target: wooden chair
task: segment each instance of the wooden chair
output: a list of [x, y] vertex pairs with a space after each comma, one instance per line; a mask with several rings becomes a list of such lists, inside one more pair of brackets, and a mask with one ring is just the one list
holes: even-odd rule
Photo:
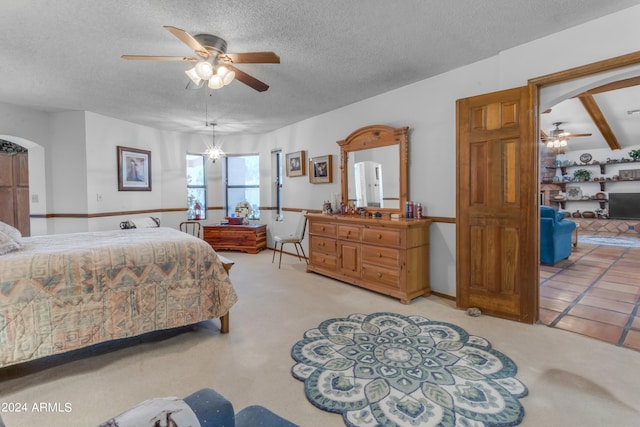
[[180, 230], [184, 232], [192, 235], [196, 237], [200, 238], [201, 230], [201, 225], [199, 222], [193, 221], [184, 221], [186, 222], [181, 222], [179, 226]]
[[281, 263], [283, 248], [284, 243], [293, 243], [299, 258], [301, 261], [300, 253], [298, 250], [299, 246], [306, 263], [307, 261], [306, 255], [301, 244], [304, 237], [307, 221], [306, 215], [308, 211], [303, 210], [299, 219], [298, 225], [296, 230], [294, 234], [283, 236], [274, 236], [274, 250], [272, 259], [272, 263], [274, 262], [275, 256], [276, 251], [278, 251], [278, 243], [280, 243], [280, 250], [279, 269], [281, 265]]

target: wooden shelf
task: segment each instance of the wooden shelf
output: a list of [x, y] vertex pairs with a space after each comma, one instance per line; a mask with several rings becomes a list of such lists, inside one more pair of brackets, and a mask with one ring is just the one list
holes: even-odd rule
[[585, 199], [571, 200], [567, 199], [563, 200], [555, 200], [551, 199], [550, 202], [556, 204], [558, 204], [563, 210], [566, 209], [566, 202], [599, 202], [600, 207], [601, 209], [605, 209], [606, 204], [609, 200], [605, 199], [589, 198], [591, 199]]
[[635, 179], [625, 179], [611, 180], [613, 179], [602, 181], [595, 180], [583, 181], [571, 181], [543, 182], [540, 184], [548, 185], [550, 184], [562, 186], [563, 191], [567, 184], [574, 185], [578, 184], [579, 185], [591, 183], [596, 183], [600, 184], [600, 191], [605, 191], [606, 184], [618, 183], [623, 182], [627, 182], [640, 181], [640, 177]]

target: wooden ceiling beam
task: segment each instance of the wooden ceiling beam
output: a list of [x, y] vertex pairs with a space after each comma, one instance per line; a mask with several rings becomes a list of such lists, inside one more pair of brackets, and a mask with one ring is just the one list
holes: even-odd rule
[[633, 77], [610, 83], [588, 90], [583, 94], [591, 94], [591, 95], [630, 87], [640, 85], [640, 76], [635, 76], [637, 77]]
[[586, 92], [577, 96], [580, 101], [609, 146], [613, 150], [622, 149], [616, 137], [596, 102], [591, 93]]

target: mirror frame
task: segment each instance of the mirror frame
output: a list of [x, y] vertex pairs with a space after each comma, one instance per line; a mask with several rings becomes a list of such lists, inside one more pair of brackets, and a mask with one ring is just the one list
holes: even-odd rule
[[408, 138], [409, 127], [394, 128], [389, 126], [381, 125], [371, 125], [359, 129], [351, 133], [345, 140], [337, 141], [337, 143], [340, 147], [340, 159], [342, 202], [346, 207], [348, 204], [348, 153], [362, 150], [387, 146], [398, 145], [399, 153], [399, 174], [400, 178], [399, 189], [399, 208], [375, 208], [367, 207], [361, 208], [370, 211], [403, 214], [408, 196]]

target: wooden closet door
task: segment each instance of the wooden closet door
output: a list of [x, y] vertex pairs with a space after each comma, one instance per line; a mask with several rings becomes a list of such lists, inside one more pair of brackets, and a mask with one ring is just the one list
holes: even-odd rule
[[30, 230], [29, 181], [28, 178], [28, 158], [26, 153], [20, 153], [11, 155], [0, 152], [0, 220], [19, 229], [23, 236], [30, 236]]

